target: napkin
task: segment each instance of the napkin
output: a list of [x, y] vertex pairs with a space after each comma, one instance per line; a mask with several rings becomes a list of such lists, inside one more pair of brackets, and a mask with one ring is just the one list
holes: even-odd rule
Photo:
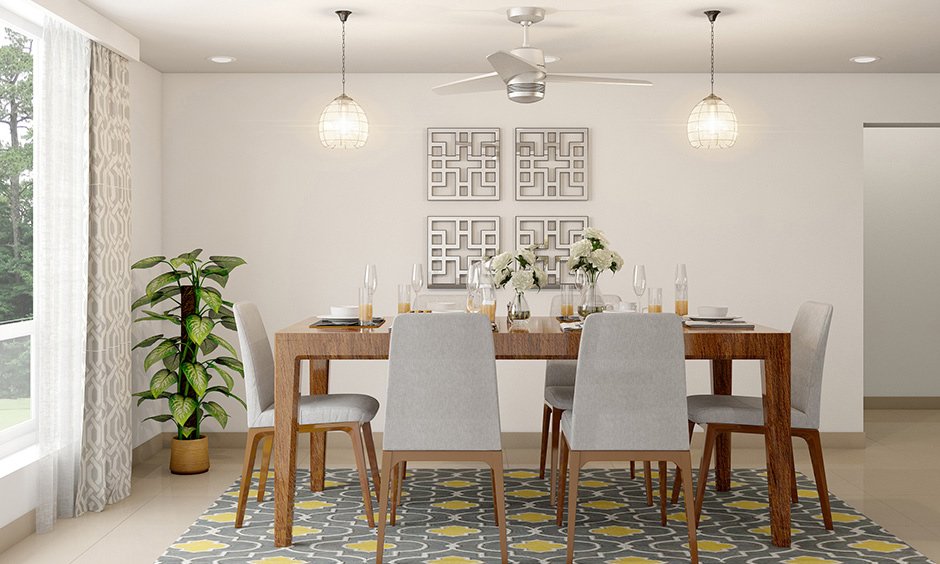
[[688, 319], [684, 319], [683, 324], [688, 327], [707, 328], [727, 328], [750, 329], [754, 329], [754, 324], [741, 320], [702, 321]]
[[582, 331], [582, 321], [577, 321], [579, 322], [574, 322], [560, 323], [561, 331]]

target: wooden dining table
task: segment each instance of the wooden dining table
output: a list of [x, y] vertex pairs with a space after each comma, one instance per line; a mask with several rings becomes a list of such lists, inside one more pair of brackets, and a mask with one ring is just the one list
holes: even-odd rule
[[[764, 415], [765, 421], [772, 545], [780, 547], [790, 547], [790, 487], [792, 476], [792, 446], [790, 436], [790, 332], [757, 325], [752, 329], [715, 327], [703, 328], [684, 328], [686, 360], [710, 360], [712, 392], [716, 394], [732, 394], [732, 360], [759, 360], [762, 366]], [[317, 318], [308, 318], [275, 333], [275, 547], [291, 546], [295, 488], [298, 398], [301, 378], [301, 361], [309, 360], [309, 394], [323, 394], [328, 392], [330, 360], [388, 359], [392, 318], [381, 327], [373, 329], [342, 327], [310, 328]], [[499, 318], [494, 336], [496, 358], [521, 360], [577, 359], [581, 335], [580, 331], [562, 331], [558, 320], [548, 317], [535, 317], [528, 320], [526, 331], [509, 331], [505, 320]], [[321, 492], [324, 486], [326, 433], [311, 433], [311, 488]], [[730, 440], [720, 436], [716, 446], [716, 486], [719, 491], [730, 490]]]

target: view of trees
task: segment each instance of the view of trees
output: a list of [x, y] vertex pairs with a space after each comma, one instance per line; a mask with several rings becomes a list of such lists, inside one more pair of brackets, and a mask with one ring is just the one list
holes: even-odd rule
[[[4, 40], [0, 40], [0, 137], [0, 323], [29, 319], [33, 317], [33, 132], [32, 128], [33, 106], [33, 41], [27, 37], [6, 28]], [[26, 337], [0, 342], [0, 399], [29, 398], [30, 339]]]

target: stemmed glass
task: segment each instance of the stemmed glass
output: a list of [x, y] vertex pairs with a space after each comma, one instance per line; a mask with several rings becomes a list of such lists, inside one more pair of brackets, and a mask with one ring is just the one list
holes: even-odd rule
[[633, 284], [633, 288], [638, 300], [637, 306], [639, 312], [642, 312], [642, 304], [641, 306], [642, 297], [646, 290], [646, 280], [645, 265], [635, 265], [634, 269]]
[[417, 301], [417, 296], [424, 283], [424, 269], [423, 264], [414, 264], [411, 283], [411, 286], [414, 292], [414, 300], [412, 306], [412, 310], [416, 309], [415, 304]]
[[376, 266], [373, 264], [367, 264], [365, 271], [364, 278], [364, 286], [368, 291], [370, 296], [374, 295], [377, 285], [377, 281]]
[[480, 312], [480, 303], [481, 275], [482, 269], [480, 261], [475, 261], [470, 263], [467, 274], [467, 279], [466, 283], [467, 291], [467, 312], [474, 313]]
[[675, 299], [675, 311], [679, 316], [688, 314], [688, 294], [687, 290], [688, 282], [686, 265], [681, 263], [676, 266], [675, 289], [676, 296]]

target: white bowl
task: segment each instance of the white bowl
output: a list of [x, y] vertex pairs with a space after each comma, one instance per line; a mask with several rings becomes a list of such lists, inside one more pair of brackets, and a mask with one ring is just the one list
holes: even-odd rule
[[351, 306], [331, 306], [331, 316], [336, 317], [358, 317], [358, 305]]
[[722, 306], [698, 306], [697, 309], [698, 316], [703, 317], [723, 317], [727, 316], [728, 311], [728, 307]]

